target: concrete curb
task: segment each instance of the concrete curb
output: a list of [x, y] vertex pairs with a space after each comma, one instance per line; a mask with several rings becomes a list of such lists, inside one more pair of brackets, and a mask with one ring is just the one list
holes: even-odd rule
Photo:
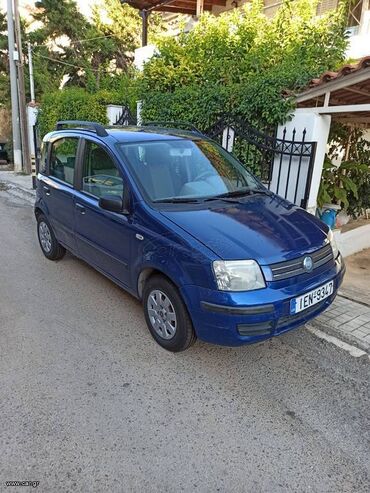
[[313, 320], [306, 324], [306, 328], [315, 328], [320, 330], [343, 341], [360, 349], [364, 351], [370, 355], [370, 344], [367, 343], [348, 333], [343, 332], [338, 329], [336, 329], [329, 325], [324, 322], [318, 318]]
[[2, 185], [2, 189], [7, 191], [11, 195], [18, 198], [25, 200], [31, 203], [34, 203], [36, 194], [32, 187], [32, 180], [31, 176], [27, 175], [16, 174], [13, 171], [1, 169], [0, 172], [0, 184]]

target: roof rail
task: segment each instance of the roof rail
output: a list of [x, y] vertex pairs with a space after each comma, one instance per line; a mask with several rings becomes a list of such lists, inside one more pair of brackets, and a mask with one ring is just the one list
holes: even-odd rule
[[155, 127], [179, 128], [181, 128], [184, 130], [187, 130], [198, 133], [198, 134], [203, 135], [203, 133], [197, 128], [192, 124], [188, 122], [170, 121], [150, 121], [148, 122], [142, 123], [142, 127], [150, 126]]
[[94, 131], [97, 135], [101, 137], [105, 137], [109, 135], [104, 126], [96, 122], [83, 121], [77, 120], [67, 120], [63, 121], [58, 121], [56, 125], [56, 130], [61, 130], [66, 126], [72, 126], [76, 128], [81, 127], [86, 127], [86, 129]]

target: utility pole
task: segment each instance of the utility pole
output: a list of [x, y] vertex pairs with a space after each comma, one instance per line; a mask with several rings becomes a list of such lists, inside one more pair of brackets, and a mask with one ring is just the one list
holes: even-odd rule
[[33, 65], [32, 50], [30, 41], [29, 43], [28, 41], [28, 59], [29, 71], [30, 85], [30, 89], [31, 103], [35, 104], [35, 93], [34, 84]]
[[13, 0], [14, 4], [15, 38], [19, 55], [17, 67], [18, 69], [18, 93], [20, 122], [23, 158], [23, 171], [31, 175], [31, 164], [28, 131], [28, 119], [26, 103], [24, 73], [24, 62], [22, 49], [21, 30], [20, 19], [18, 7], [18, 0]]
[[8, 38], [9, 68], [11, 92], [12, 120], [13, 155], [14, 166], [14, 170], [18, 172], [22, 171], [22, 160], [21, 139], [19, 115], [17, 80], [16, 61], [17, 53], [15, 49], [13, 13], [13, 7], [12, 0], [7, 0], [7, 18]]

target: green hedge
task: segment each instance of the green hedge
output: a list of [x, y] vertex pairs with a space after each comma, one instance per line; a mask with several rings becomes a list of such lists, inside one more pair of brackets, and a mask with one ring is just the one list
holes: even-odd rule
[[38, 120], [41, 136], [54, 129], [55, 125], [58, 120], [84, 120], [95, 121], [103, 124], [107, 124], [106, 107], [109, 104], [125, 104], [124, 98], [116, 91], [103, 90], [99, 91], [94, 94], [88, 92], [84, 89], [78, 88], [71, 88], [63, 90], [57, 91], [44, 96], [42, 100]]
[[159, 43], [159, 54], [145, 64], [141, 82], [141, 94], [144, 101], [143, 116], [145, 120], [186, 120], [203, 129], [212, 124], [220, 113], [233, 112], [261, 126], [283, 122], [293, 107], [293, 99], [281, 97], [286, 90], [294, 92], [305, 86], [310, 79], [318, 76], [326, 70], [333, 70], [343, 61], [347, 42], [344, 33], [344, 10], [340, 9], [316, 18], [316, 2], [311, 0], [284, 1], [274, 18], [268, 19], [263, 13], [263, 1], [254, 0], [244, 6], [216, 17], [205, 13], [189, 33], [183, 33], [176, 37], [164, 37]]

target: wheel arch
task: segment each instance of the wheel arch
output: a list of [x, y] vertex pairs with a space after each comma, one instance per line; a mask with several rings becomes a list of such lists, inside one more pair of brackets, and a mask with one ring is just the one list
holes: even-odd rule
[[169, 275], [163, 271], [155, 267], [144, 267], [141, 271], [138, 277], [137, 282], [137, 291], [139, 299], [143, 299], [142, 298], [144, 287], [146, 283], [149, 279], [155, 275], [160, 275], [166, 278], [167, 279], [178, 288], [179, 288], [178, 284]]
[[37, 220], [38, 218], [41, 214], [44, 214], [43, 210], [38, 206], [35, 206], [34, 211], [34, 213]]

